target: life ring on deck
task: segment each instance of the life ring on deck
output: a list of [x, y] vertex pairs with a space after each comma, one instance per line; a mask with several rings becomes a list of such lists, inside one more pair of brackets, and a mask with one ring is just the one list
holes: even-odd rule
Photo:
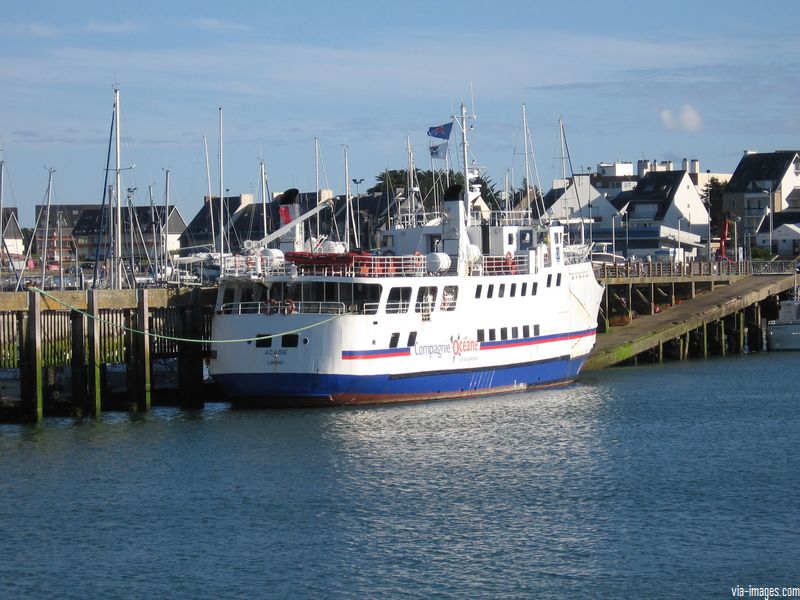
[[288, 299], [285, 301], [286, 307], [286, 313], [287, 315], [296, 313], [296, 309], [294, 301], [292, 299]]
[[269, 301], [269, 307], [268, 314], [273, 314], [277, 312], [278, 308], [278, 301], [273, 298], [272, 297]]

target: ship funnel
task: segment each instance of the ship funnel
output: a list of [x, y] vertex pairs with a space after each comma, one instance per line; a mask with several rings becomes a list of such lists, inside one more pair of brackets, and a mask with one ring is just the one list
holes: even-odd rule
[[298, 202], [299, 190], [295, 188], [288, 189], [281, 195], [280, 202], [281, 205], [294, 204]]

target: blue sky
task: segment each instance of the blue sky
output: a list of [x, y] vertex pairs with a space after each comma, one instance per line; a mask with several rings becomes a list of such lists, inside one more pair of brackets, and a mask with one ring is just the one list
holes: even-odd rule
[[463, 98], [478, 114], [470, 140], [473, 158], [500, 187], [508, 168], [520, 179], [523, 171], [521, 105], [526, 104], [540, 180], [545, 188], [560, 172], [558, 118], [563, 116], [574, 169], [585, 170], [601, 161], [699, 158], [702, 170], [731, 173], [745, 148], [767, 151], [800, 147], [800, 47], [796, 32], [800, 3], [725, 1], [651, 3], [562, 1], [558, 3], [450, 1], [362, 2], [228, 2], [141, 0], [120, 5], [106, 2], [4, 2], [0, 27], [0, 143], [6, 163], [5, 205], [18, 206], [23, 225], [33, 226], [33, 205], [44, 201], [48, 168], [54, 168], [54, 203], [100, 203], [115, 82], [121, 90], [123, 149], [124, 188], [136, 188], [136, 203], [146, 203], [150, 184], [157, 202], [164, 197], [164, 168], [171, 172], [171, 198], [188, 222], [200, 206], [207, 187], [202, 137], [208, 138], [213, 193], [218, 191], [218, 108], [224, 111], [224, 184], [231, 193], [258, 192], [258, 158], [266, 161], [270, 191], [315, 188], [314, 137], [320, 140], [324, 186], [344, 192], [343, 145], [348, 147], [350, 175], [371, 182], [381, 170], [406, 167], [406, 136], [410, 136], [419, 168], [430, 168], [426, 128], [446, 122]]

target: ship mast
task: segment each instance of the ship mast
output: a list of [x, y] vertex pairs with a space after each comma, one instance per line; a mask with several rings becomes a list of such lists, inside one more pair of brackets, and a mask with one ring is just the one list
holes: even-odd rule
[[122, 255], [122, 210], [121, 187], [120, 124], [120, 101], [119, 88], [114, 88], [114, 116], [115, 122], [114, 126], [115, 142], [115, 192], [116, 206], [115, 208], [113, 277], [112, 286], [113, 289], [122, 289], [123, 274]]

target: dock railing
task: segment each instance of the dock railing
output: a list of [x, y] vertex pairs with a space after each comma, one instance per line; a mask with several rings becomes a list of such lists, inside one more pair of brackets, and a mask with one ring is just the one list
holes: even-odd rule
[[711, 262], [705, 261], [675, 262], [659, 262], [637, 261], [614, 264], [595, 264], [595, 274], [598, 279], [633, 278], [661, 278], [719, 276], [723, 277], [757, 275], [791, 274], [795, 272], [795, 261], [779, 261], [770, 261]]

